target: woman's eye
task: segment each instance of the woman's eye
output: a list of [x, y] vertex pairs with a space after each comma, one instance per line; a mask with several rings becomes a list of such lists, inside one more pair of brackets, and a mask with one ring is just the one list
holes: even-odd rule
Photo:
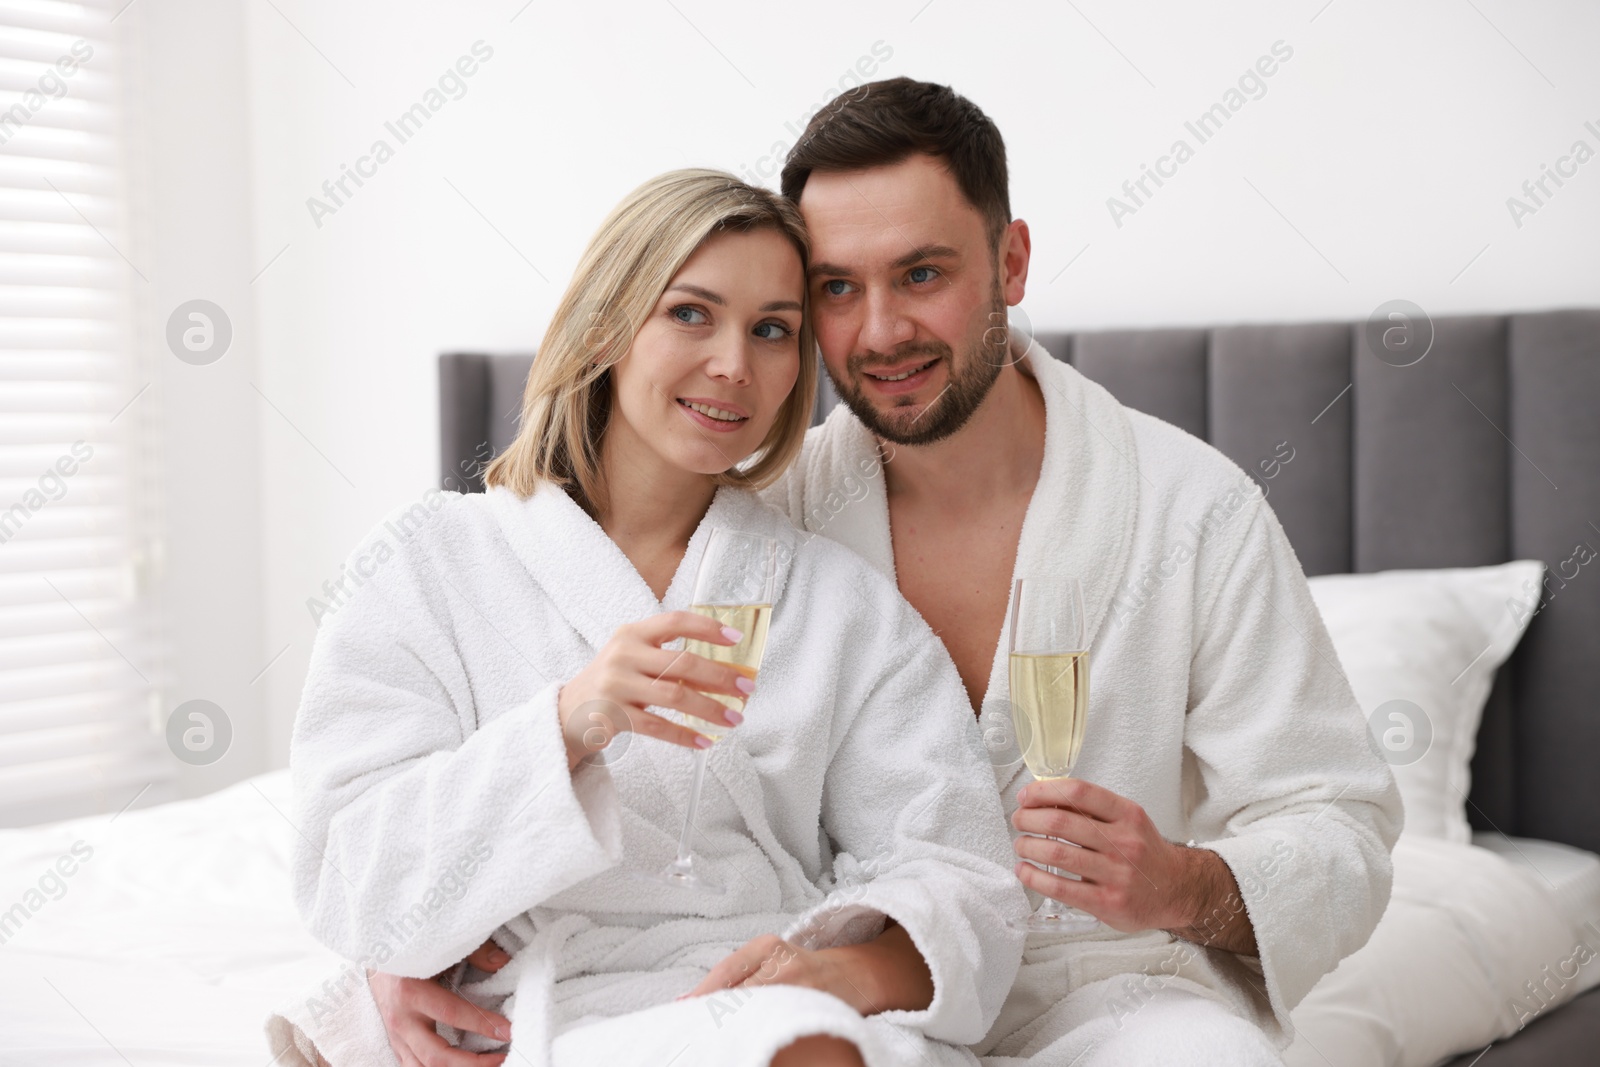
[[924, 266], [914, 268], [910, 271], [908, 276], [910, 281], [914, 284], [921, 284], [933, 280], [937, 275], [937, 271], [933, 268]]
[[764, 340], [782, 340], [794, 333], [785, 324], [777, 322], [767, 322], [759, 325], [755, 328], [756, 336]]
[[834, 279], [825, 282], [823, 286], [823, 291], [831, 296], [843, 296], [848, 289], [848, 283], [839, 279]]
[[691, 325], [705, 324], [708, 320], [704, 312], [697, 308], [685, 305], [676, 307], [671, 310], [671, 315], [679, 322]]

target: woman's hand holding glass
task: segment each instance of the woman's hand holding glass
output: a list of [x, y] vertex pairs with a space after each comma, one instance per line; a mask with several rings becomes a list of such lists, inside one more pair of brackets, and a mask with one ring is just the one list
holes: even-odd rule
[[742, 703], [754, 689], [754, 681], [731, 667], [689, 652], [661, 647], [680, 638], [727, 646], [735, 645], [743, 635], [709, 617], [690, 611], [671, 611], [620, 627], [592, 661], [560, 689], [558, 711], [571, 767], [610, 744], [617, 733], [626, 730], [691, 749], [710, 748], [712, 740], [697, 731], [647, 710], [649, 706], [672, 709], [710, 724], [732, 727], [742, 722], [742, 715], [709, 694], [725, 694]]

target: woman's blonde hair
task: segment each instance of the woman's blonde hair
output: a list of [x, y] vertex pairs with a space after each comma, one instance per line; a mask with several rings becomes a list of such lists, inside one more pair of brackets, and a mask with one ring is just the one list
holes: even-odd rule
[[[728, 174], [706, 169], [684, 169], [661, 174], [630, 193], [602, 224], [588, 246], [539, 346], [525, 389], [518, 435], [487, 467], [483, 478], [488, 486], [504, 486], [525, 498], [546, 482], [566, 487], [590, 510], [607, 499], [600, 449], [611, 409], [611, 368], [629, 352], [634, 338], [681, 267], [708, 238], [720, 233], [774, 229], [791, 241], [800, 255], [803, 277], [809, 254], [809, 239], [797, 209], [776, 193], [746, 184]], [[818, 369], [808, 301], [802, 297], [805, 308], [798, 337], [800, 366], [796, 382], [765, 439], [746, 461], [714, 477], [716, 484], [758, 488], [771, 483], [798, 454], [811, 418]]]

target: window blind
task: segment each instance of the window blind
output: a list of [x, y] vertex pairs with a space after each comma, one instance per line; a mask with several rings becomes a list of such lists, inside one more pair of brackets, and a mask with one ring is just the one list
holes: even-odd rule
[[126, 0], [69, 4], [60, 0], [0, 0], [0, 825], [13, 826], [119, 808], [154, 785], [169, 790], [173, 765], [151, 725], [158, 708], [157, 662], [140, 570], [141, 525], [133, 498], [138, 447], [137, 389], [130, 329], [133, 287], [146, 284], [127, 258], [116, 15]]

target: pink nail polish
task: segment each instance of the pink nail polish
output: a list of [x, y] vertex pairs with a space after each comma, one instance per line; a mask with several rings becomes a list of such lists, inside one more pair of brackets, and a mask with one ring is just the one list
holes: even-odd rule
[[753, 693], [755, 686], [755, 680], [740, 675], [735, 682], [736, 687], [747, 696]]
[[744, 716], [738, 712], [731, 709], [725, 711], [724, 716], [730, 725], [737, 726], [741, 724], [744, 720]]
[[698, 748], [707, 749], [713, 746], [714, 740], [703, 735], [698, 735], [694, 741], [694, 745]]
[[721, 631], [724, 638], [731, 642], [736, 643], [743, 639], [743, 633], [735, 628], [724, 626]]

